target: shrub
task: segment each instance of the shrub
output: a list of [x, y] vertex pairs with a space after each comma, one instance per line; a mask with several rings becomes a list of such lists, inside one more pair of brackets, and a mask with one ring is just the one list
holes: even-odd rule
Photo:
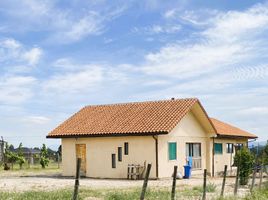
[[244, 147], [240, 150], [237, 151], [235, 156], [234, 159], [234, 165], [240, 168], [239, 177], [239, 181], [240, 185], [244, 185], [248, 184], [249, 177], [252, 172], [252, 170], [254, 163], [254, 157], [248, 149]]

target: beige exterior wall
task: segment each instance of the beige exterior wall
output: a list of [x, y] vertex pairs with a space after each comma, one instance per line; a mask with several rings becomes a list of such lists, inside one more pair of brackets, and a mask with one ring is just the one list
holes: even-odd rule
[[[70, 138], [62, 139], [62, 156], [63, 176], [75, 176], [76, 159], [75, 144], [86, 144], [86, 177], [103, 178], [127, 178], [127, 168], [128, 164], [137, 164], [152, 163], [150, 178], [156, 178], [156, 156], [155, 141], [152, 136], [130, 136], [126, 137], [112, 137], [78, 138], [79, 139]], [[173, 130], [169, 134], [157, 136], [158, 140], [158, 154], [159, 178], [166, 178], [172, 176], [174, 165], [178, 165], [178, 171], [184, 174], [184, 169], [183, 167], [186, 163], [186, 143], [201, 143], [202, 170], [193, 171], [192, 174], [199, 174], [203, 173], [203, 169], [207, 169], [209, 174], [212, 174], [213, 158], [213, 142], [212, 135], [207, 133], [201, 124], [193, 113], [189, 112]], [[247, 144], [247, 139], [225, 139], [215, 138], [215, 143], [223, 143], [223, 154], [219, 155], [215, 155], [214, 159], [215, 167], [215, 175], [223, 171], [225, 164], [230, 169], [233, 162], [234, 153], [232, 156], [226, 152], [226, 143], [234, 143], [232, 144], [242, 143]], [[168, 142], [177, 142], [177, 160], [170, 161], [168, 157]], [[118, 147], [123, 147], [122, 162], [118, 162]], [[124, 142], [129, 142], [129, 155], [124, 155]], [[116, 169], [112, 168], [111, 154], [116, 154]]]
[[[221, 154], [215, 154], [214, 160], [215, 166], [215, 175], [222, 173], [224, 170], [224, 166], [227, 165], [228, 167], [228, 171], [230, 172], [236, 169], [233, 166], [232, 168], [233, 161], [235, 154], [235, 150], [233, 154], [229, 153], [227, 153], [227, 144], [230, 143], [235, 145], [239, 143], [241, 143], [245, 145], [247, 145], [247, 139], [231, 139], [225, 138], [227, 139], [221, 138], [215, 138], [215, 143], [221, 143], [223, 148], [223, 153]], [[211, 146], [213, 146], [213, 140], [211, 140]]]
[[[159, 178], [170, 177], [172, 176], [174, 165], [178, 165], [178, 171], [184, 174], [184, 169], [183, 167], [186, 163], [186, 143], [201, 143], [202, 170], [208, 167], [209, 161], [208, 159], [210, 154], [209, 154], [207, 146], [209, 143], [209, 136], [200, 124], [192, 112], [189, 112], [173, 130], [167, 135], [162, 135], [158, 136], [159, 142]], [[177, 142], [177, 160], [170, 161], [168, 157], [168, 142]], [[198, 174], [204, 172], [201, 170], [191, 172], [194, 174]]]
[[[150, 178], [156, 178], [156, 165], [155, 161], [156, 156], [155, 151], [155, 141], [152, 136], [138, 136], [134, 137], [131, 136], [127, 137], [106, 137], [84, 138], [80, 138], [76, 139], [72, 138], [62, 138], [62, 150], [63, 176], [74, 176], [75, 174], [76, 161], [75, 144], [86, 144], [86, 177], [103, 178], [127, 178], [127, 168], [128, 164], [139, 164], [143, 166], [144, 162], [148, 163], [152, 163], [152, 167], [150, 175]], [[129, 155], [124, 155], [124, 142], [129, 142]], [[118, 147], [122, 147], [123, 152], [122, 155], [122, 162], [118, 162]], [[111, 154], [116, 154], [116, 168], [112, 168]]]

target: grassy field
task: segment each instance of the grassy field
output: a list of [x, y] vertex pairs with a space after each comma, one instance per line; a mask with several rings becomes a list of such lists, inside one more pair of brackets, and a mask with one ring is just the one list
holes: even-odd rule
[[[79, 195], [79, 199], [110, 200], [134, 200], [139, 199], [140, 192], [140, 188], [129, 189], [119, 190], [109, 190], [91, 189], [81, 188]], [[40, 200], [47, 199], [45, 200], [71, 199], [72, 195], [72, 188], [55, 191], [31, 191], [20, 193], [4, 192], [0, 192], [0, 199], [21, 200], [19, 199], [30, 200]], [[217, 197], [213, 195], [215, 197], [208, 199], [223, 200], [268, 200], [268, 189], [267, 185], [264, 189], [260, 190], [255, 190], [252, 195], [248, 195], [244, 198], [240, 198], [228, 197], [222, 199]], [[146, 200], [153, 200], [157, 199], [162, 200], [166, 200], [170, 199], [170, 192], [168, 188], [164, 188], [160, 189], [149, 189], [146, 194]], [[185, 189], [181, 190], [178, 188], [176, 195], [178, 199], [200, 199], [202, 192], [199, 188]], [[211, 196], [210, 193], [208, 193], [208, 196]]]
[[61, 171], [62, 170], [58, 167], [58, 163], [51, 161], [50, 161], [49, 165], [44, 169], [43, 170], [40, 164], [37, 164], [32, 165], [24, 164], [21, 170], [18, 164], [14, 164], [13, 169], [13, 170], [11, 169], [7, 171], [4, 170], [2, 165], [1, 167], [0, 165], [0, 176], [18, 176], [37, 175], [47, 175], [52, 174], [50, 175], [59, 174]]

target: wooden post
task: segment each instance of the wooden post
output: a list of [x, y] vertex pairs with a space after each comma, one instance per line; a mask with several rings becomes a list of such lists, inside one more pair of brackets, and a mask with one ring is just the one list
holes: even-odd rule
[[240, 166], [238, 164], [237, 168], [236, 177], [235, 183], [234, 194], [236, 196], [238, 191], [239, 179], [240, 170]]
[[57, 158], [58, 166], [58, 170], [60, 167], [60, 159], [59, 161], [60, 157], [59, 152], [57, 152]]
[[205, 169], [204, 172], [204, 176], [203, 189], [203, 193], [202, 200], [206, 200], [206, 196], [207, 184], [207, 169]]
[[224, 193], [226, 180], [227, 172], [227, 165], [225, 165], [224, 170], [223, 180], [222, 185], [221, 193], [221, 197], [223, 197]]
[[259, 189], [263, 188], [262, 187], [263, 177], [263, 172], [264, 168], [263, 170], [264, 166], [264, 163], [262, 163], [261, 168], [260, 174], [260, 178]]
[[76, 174], [75, 183], [73, 196], [73, 200], [77, 200], [78, 198], [78, 196], [79, 182], [80, 174], [81, 158], [79, 158], [77, 159]]
[[250, 189], [251, 194], [252, 193], [255, 183], [256, 175], [257, 171], [257, 167], [258, 166], [254, 165], [254, 170], [252, 179], [252, 183]]
[[146, 173], [143, 185], [141, 194], [140, 199], [140, 200], [144, 200], [145, 194], [147, 187], [149, 177], [151, 168], [151, 164], [148, 164], [147, 167]]
[[171, 200], [175, 200], [175, 196], [176, 186], [177, 170], [178, 166], [174, 166], [173, 181], [172, 187]]

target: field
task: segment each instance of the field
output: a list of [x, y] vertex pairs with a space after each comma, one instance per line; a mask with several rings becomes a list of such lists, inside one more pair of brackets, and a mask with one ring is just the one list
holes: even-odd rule
[[[65, 199], [71, 199], [73, 190], [74, 180], [73, 178], [65, 177], [60, 177], [61, 171], [58, 167], [57, 163], [51, 163], [48, 168], [42, 169], [39, 165], [31, 166], [30, 168], [26, 167], [20, 171], [18, 166], [14, 166], [14, 170], [10, 171], [6, 171], [0, 170], [0, 199], [12, 199], [17, 200], [21, 199], [32, 200], [44, 199], [48, 200]], [[126, 200], [139, 199], [140, 194], [143, 181], [141, 180], [136, 181], [122, 180], [96, 179], [82, 178], [80, 181], [80, 186], [79, 199], [94, 200]], [[176, 195], [177, 199], [199, 199], [202, 195], [202, 176], [196, 176], [189, 180], [178, 180], [177, 182]], [[148, 190], [146, 194], [146, 199], [157, 199], [161, 200], [170, 199], [172, 179], [166, 179], [164, 180], [150, 180], [148, 186]], [[248, 187], [240, 188], [239, 193], [239, 197], [235, 198], [232, 197], [233, 192], [234, 178], [228, 178], [227, 180], [225, 196], [230, 200], [234, 199], [255, 200], [268, 199], [268, 187], [266, 184], [262, 190], [257, 190], [257, 186], [254, 194], [250, 196]], [[208, 199], [219, 199], [222, 178], [208, 178]]]

